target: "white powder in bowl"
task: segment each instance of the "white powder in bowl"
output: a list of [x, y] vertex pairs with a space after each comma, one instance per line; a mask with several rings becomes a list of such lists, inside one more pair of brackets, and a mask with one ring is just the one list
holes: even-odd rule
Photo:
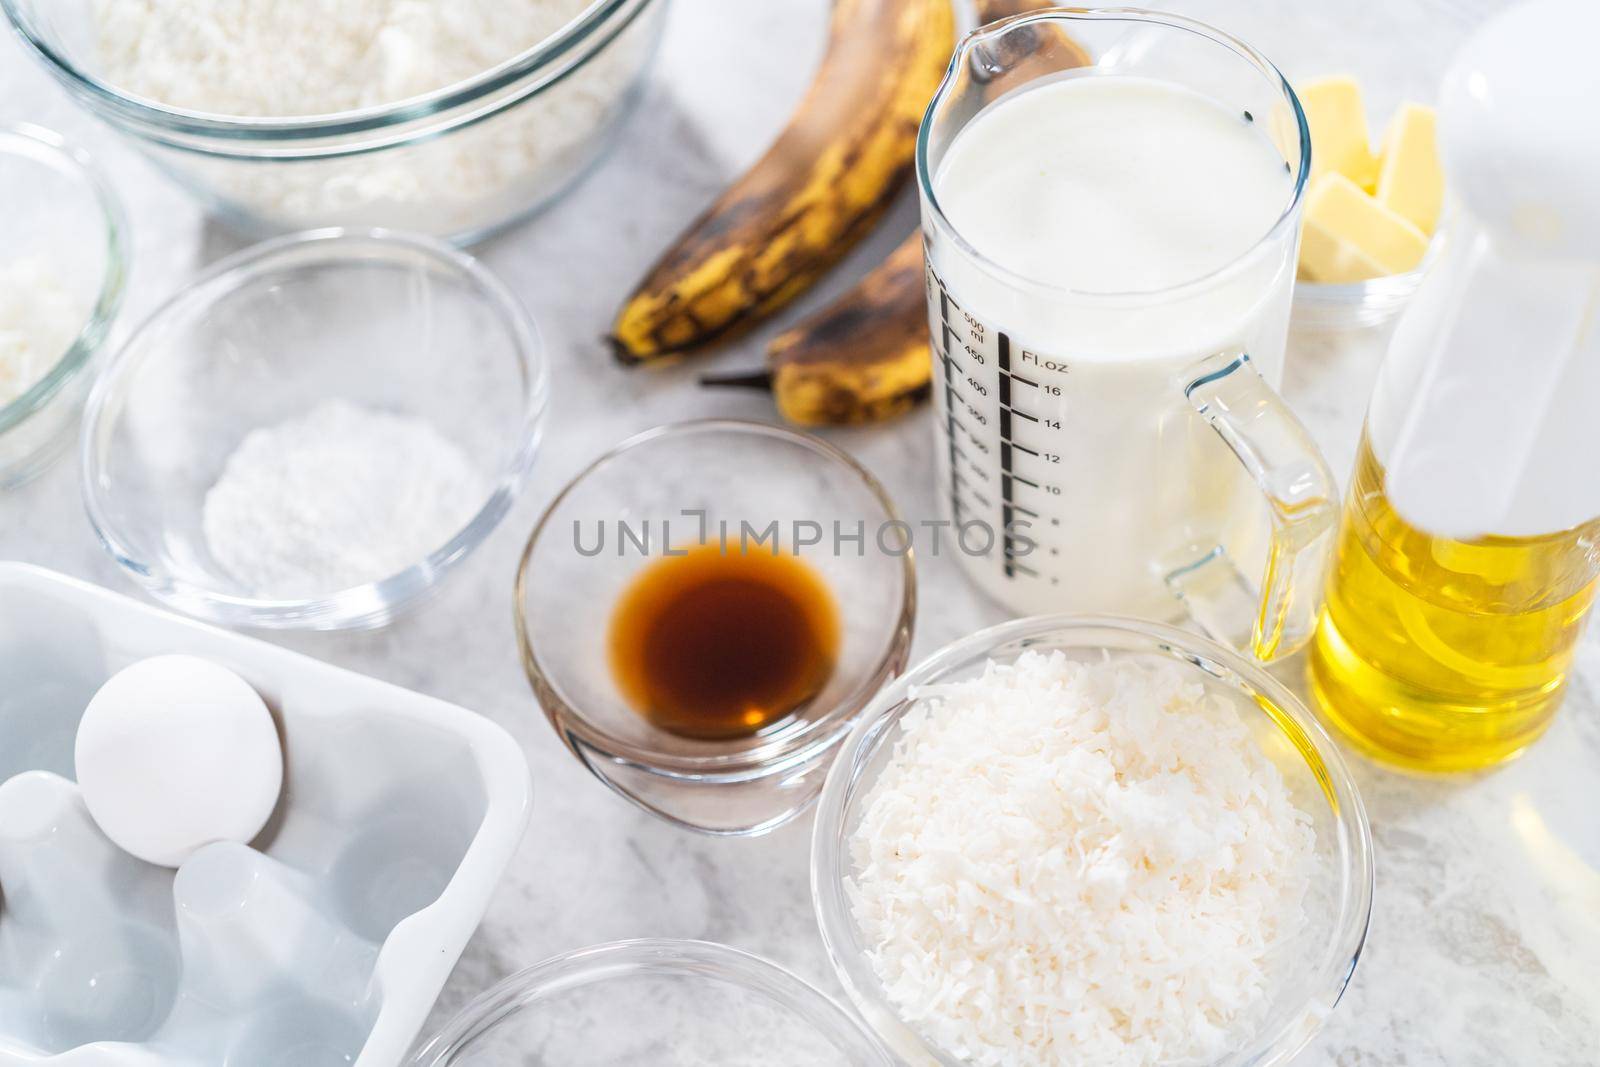
[[[220, 116], [286, 118], [321, 116], [401, 102], [468, 80], [543, 42], [586, 10], [590, 0], [95, 0], [98, 74], [119, 89], [163, 104]], [[167, 163], [257, 222], [288, 229], [327, 225], [388, 225], [441, 236], [460, 236], [507, 220], [556, 191], [591, 157], [603, 129], [617, 117], [648, 56], [659, 15], [652, 10], [562, 79], [484, 119], [434, 137], [348, 156], [263, 161], [183, 154], [163, 156]]]
[[468, 456], [427, 421], [332, 401], [302, 416], [249, 432], [229, 458], [203, 503], [202, 527], [209, 551], [220, 566], [256, 596], [279, 598], [326, 595], [392, 576], [439, 548], [466, 525], [487, 500], [490, 485]]
[[43, 261], [31, 257], [0, 264], [0, 408], [12, 402], [47, 375], [63, 357], [83, 327], [88, 311], [82, 300], [74, 297], [63, 284], [59, 273]]
[[979, 679], [926, 689], [903, 719], [890, 760], [871, 788], [850, 844], [855, 873], [847, 887], [854, 916], [884, 990], [903, 1017], [938, 1047], [982, 1067], [1094, 1064], [1099, 1067], [1211, 1062], [1249, 1032], [1269, 1000], [1269, 954], [1302, 930], [1315, 838], [1310, 821], [1232, 707], [1172, 665], [1108, 659], [1090, 664], [1028, 651], [1012, 665], [990, 664]]
[[470, 79], [546, 39], [588, 7], [591, 0], [249, 0], [96, 0], [100, 59], [111, 82], [122, 89], [173, 106], [231, 116], [284, 117], [321, 115], [394, 103]]

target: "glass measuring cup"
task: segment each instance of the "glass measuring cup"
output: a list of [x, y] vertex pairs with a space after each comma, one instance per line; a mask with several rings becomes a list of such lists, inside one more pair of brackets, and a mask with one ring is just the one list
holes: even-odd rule
[[[1005, 20], [971, 33], [961, 44], [920, 128], [917, 161], [925, 240], [942, 508], [958, 529], [980, 523], [992, 533], [990, 552], [960, 555], [969, 575], [992, 596], [1018, 613], [1104, 612], [1166, 618], [1185, 610], [1212, 635], [1269, 661], [1290, 653], [1308, 640], [1337, 505], [1333, 477], [1310, 437], [1271, 386], [1281, 376], [1304, 183], [1309, 170], [1309, 135], [1299, 103], [1277, 68], [1248, 46], [1206, 25], [1178, 16], [1128, 9], [1043, 11]], [[1190, 89], [1256, 125], [1282, 159], [1289, 176], [1276, 222], [1224, 268], [1154, 291], [1096, 292], [1062, 288], [1015, 272], [982, 252], [947, 216], [939, 196], [939, 168], [959, 134], [991, 103], [1045, 81], [1128, 74]]]

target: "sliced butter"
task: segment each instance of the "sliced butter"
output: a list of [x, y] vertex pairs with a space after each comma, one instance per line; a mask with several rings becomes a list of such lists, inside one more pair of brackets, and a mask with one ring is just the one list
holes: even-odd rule
[[1426, 235], [1410, 221], [1386, 207], [1343, 174], [1325, 174], [1314, 181], [1307, 197], [1299, 263], [1301, 276], [1312, 281], [1333, 284], [1345, 284], [1408, 272], [1419, 265], [1429, 244]]
[[1341, 173], [1362, 188], [1375, 189], [1378, 176], [1378, 161], [1372, 153], [1361, 89], [1353, 77], [1335, 76], [1308, 82], [1296, 89], [1305, 113], [1312, 140], [1312, 178], [1329, 173]]
[[1391, 119], [1382, 149], [1376, 195], [1380, 203], [1409, 220], [1426, 234], [1432, 234], [1436, 228], [1444, 196], [1444, 178], [1436, 146], [1436, 114], [1433, 108], [1408, 102]]

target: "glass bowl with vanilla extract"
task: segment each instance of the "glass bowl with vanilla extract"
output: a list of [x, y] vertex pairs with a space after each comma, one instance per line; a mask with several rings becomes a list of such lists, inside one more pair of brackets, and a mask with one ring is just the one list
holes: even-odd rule
[[911, 534], [879, 482], [850, 456], [817, 437], [762, 423], [712, 418], [666, 425], [636, 435], [596, 459], [559, 493], [535, 526], [520, 562], [514, 600], [521, 658], [538, 702], [563, 743], [595, 776], [626, 799], [673, 824], [718, 836], [769, 832], [806, 810], [819, 794], [830, 762], [862, 709], [906, 665], [916, 610]]

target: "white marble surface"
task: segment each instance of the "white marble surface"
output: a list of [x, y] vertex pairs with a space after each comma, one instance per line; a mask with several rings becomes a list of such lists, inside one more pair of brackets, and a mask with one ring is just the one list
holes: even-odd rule
[[[676, 831], [629, 807], [587, 776], [559, 745], [532, 700], [517, 660], [510, 620], [514, 561], [540, 507], [583, 462], [623, 435], [666, 420], [713, 412], [771, 419], [768, 401], [754, 394], [699, 391], [692, 379], [704, 368], [754, 366], [769, 329], [691, 367], [652, 374], [619, 370], [596, 340], [633, 280], [690, 215], [763, 146], [802, 90], [822, 43], [822, 0], [679, 0], [649, 96], [617, 153], [557, 209], [480, 250], [538, 315], [554, 361], [557, 400], [536, 472], [519, 505], [488, 543], [425, 609], [378, 634], [272, 636], [292, 648], [477, 709], [508, 727], [524, 746], [536, 781], [536, 810], [524, 845], [440, 1002], [430, 1028], [503, 975], [554, 953], [617, 937], [670, 936], [719, 940], [771, 957], [837, 994], [815, 930], [806, 887], [807, 820], [762, 840], [708, 840]], [[1554, 730], [1521, 761], [1485, 777], [1426, 782], [1359, 765], [1378, 848], [1378, 890], [1370, 944], [1338, 1014], [1299, 1062], [1320, 1067], [1597, 1065], [1600, 1057], [1600, 656], [1592, 642]], [[91, 145], [112, 173], [136, 224], [133, 282], [119, 337], [197, 268], [240, 245], [104, 130], [84, 119], [9, 37], [0, 37], [0, 121], [28, 120], [55, 127]], [[0, 555], [46, 565], [124, 591], [132, 589], [94, 542], [80, 508], [75, 467], [62, 462], [25, 490], [0, 496]], [[1294, 337], [1286, 392], [1318, 435], [1336, 469], [1347, 469], [1380, 346], [1372, 337]], [[926, 413], [894, 425], [829, 435], [879, 474], [912, 518], [934, 515]], [[917, 656], [995, 619], [946, 560], [922, 559]], [[905, 203], [870, 246], [848, 259], [810, 306], [875, 260], [912, 225]], [[1318, 17], [1363, 18], [1376, 34], [1391, 0], [1294, 0], [1272, 17], [1316, 4]], [[1275, 5], [1255, 0], [1256, 18]], [[1283, 669], [1298, 684], [1298, 663]]]

